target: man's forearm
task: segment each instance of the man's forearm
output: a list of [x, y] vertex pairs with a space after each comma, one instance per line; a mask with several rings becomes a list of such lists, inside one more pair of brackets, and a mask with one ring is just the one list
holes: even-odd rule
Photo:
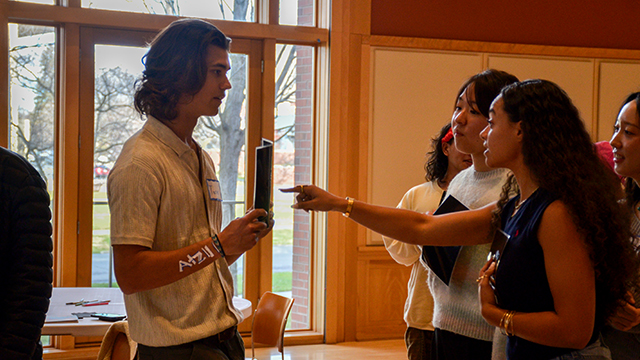
[[125, 294], [149, 290], [170, 284], [203, 269], [222, 256], [212, 244], [212, 240], [209, 238], [184, 248], [168, 251], [153, 251], [146, 247], [134, 245], [114, 245], [114, 266], [119, 286]]

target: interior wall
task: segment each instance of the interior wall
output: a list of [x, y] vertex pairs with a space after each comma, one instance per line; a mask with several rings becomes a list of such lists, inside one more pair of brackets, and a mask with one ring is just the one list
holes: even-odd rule
[[[412, 185], [422, 180], [422, 161], [426, 137], [438, 126], [420, 122], [429, 117], [436, 119], [450, 117], [452, 96], [462, 80], [477, 70], [471, 70], [461, 78], [454, 77], [448, 67], [445, 74], [422, 74], [407, 78], [402, 71], [416, 57], [442, 56], [454, 52], [461, 56], [482, 53], [482, 68], [493, 66], [507, 67], [522, 78], [541, 76], [554, 79], [569, 90], [581, 105], [583, 114], [591, 118], [589, 127], [596, 141], [609, 138], [612, 120], [622, 95], [636, 88], [640, 74], [640, 34], [631, 26], [640, 13], [640, 4], [630, 0], [619, 0], [615, 9], [603, 0], [588, 2], [539, 0], [532, 9], [525, 4], [494, 0], [492, 8], [466, 0], [454, 2], [442, 0], [417, 1], [357, 0], [332, 0], [331, 90], [327, 189], [336, 194], [374, 203], [384, 202], [393, 207], [410, 185], [401, 183], [397, 174]], [[332, 212], [327, 217], [327, 278], [326, 285], [327, 307], [327, 343], [361, 340], [401, 338], [406, 328], [402, 315], [410, 268], [395, 263], [375, 236], [354, 222]], [[411, 92], [429, 93], [428, 84], [435, 81], [444, 96], [442, 112], [431, 106], [425, 111], [428, 102], [414, 102], [417, 107], [409, 109], [404, 103], [413, 99]], [[399, 126], [409, 120], [420, 132], [405, 134]], [[573, 75], [558, 72], [557, 65], [564, 69], [569, 66]], [[383, 169], [381, 165], [402, 165], [402, 169]], [[449, 90], [442, 78], [456, 82]], [[384, 149], [409, 151], [398, 155]], [[391, 59], [385, 58], [387, 50], [396, 54]], [[371, 56], [377, 49], [382, 51], [379, 58]], [[435, 65], [430, 62], [424, 62], [427, 70]], [[386, 61], [386, 70], [377, 66]], [[580, 65], [573, 70], [572, 62]], [[411, 50], [432, 54], [417, 54]]]
[[626, 49], [640, 49], [640, 27], [634, 26], [640, 16], [640, 2], [633, 0], [621, 0], [613, 2], [606, 0], [562, 0], [515, 1], [505, 0], [477, 1], [471, 0], [450, 1], [446, 0], [410, 1], [371, 0], [371, 35], [379, 35], [510, 43]]

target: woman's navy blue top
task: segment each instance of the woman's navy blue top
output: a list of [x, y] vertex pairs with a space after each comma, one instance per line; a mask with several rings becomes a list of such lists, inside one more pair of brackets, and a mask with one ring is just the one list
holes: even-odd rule
[[[510, 200], [505, 206], [502, 212], [502, 228], [510, 237], [504, 249], [496, 271], [495, 284], [498, 306], [504, 309], [530, 313], [535, 312], [554, 311], [554, 303], [546, 273], [543, 251], [538, 239], [538, 230], [544, 211], [556, 198], [544, 189], [537, 189], [523, 204], [516, 214], [511, 217], [519, 196]], [[550, 359], [576, 350], [541, 345], [515, 336], [509, 336], [507, 343], [507, 358], [511, 360], [532, 359]], [[599, 326], [595, 327], [591, 342], [596, 340], [599, 333]]]

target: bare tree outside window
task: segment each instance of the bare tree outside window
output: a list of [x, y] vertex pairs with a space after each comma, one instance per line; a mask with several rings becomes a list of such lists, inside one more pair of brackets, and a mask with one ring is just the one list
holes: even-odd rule
[[36, 168], [51, 190], [53, 173], [53, 149], [55, 102], [55, 28], [39, 26], [10, 24], [11, 42], [9, 51], [10, 61], [10, 79], [11, 109], [10, 113], [11, 127], [11, 149], [23, 156]]
[[[55, 74], [55, 28], [31, 25], [15, 24], [11, 33], [15, 35], [9, 49], [11, 81], [11, 148], [26, 157], [38, 170], [52, 190], [54, 162]], [[118, 157], [125, 141], [143, 125], [144, 121], [133, 107], [134, 84], [141, 74], [124, 66], [95, 68], [94, 117], [94, 181], [93, 266], [110, 266], [109, 216], [105, 192], [106, 176]], [[246, 132], [248, 55], [232, 53], [230, 79], [232, 86], [216, 117], [201, 117], [193, 135], [218, 163], [218, 173], [224, 198], [223, 211], [223, 228], [230, 221], [244, 212], [244, 194], [239, 193], [244, 187], [244, 161], [246, 154]], [[311, 181], [298, 177], [299, 169], [310, 174], [306, 161], [310, 150], [310, 139], [308, 133], [295, 134], [301, 125], [298, 120], [301, 116], [300, 80], [303, 75], [297, 70], [299, 45], [278, 45], [276, 49], [275, 118], [275, 130], [274, 137], [278, 161], [274, 177], [275, 184], [287, 184], [296, 180]], [[296, 250], [306, 251], [308, 264], [309, 234], [295, 235], [294, 225], [306, 227], [309, 219], [301, 220], [288, 209], [282, 211], [277, 223], [280, 227], [274, 230], [274, 246], [287, 246]], [[273, 290], [288, 293], [299, 299], [308, 299], [308, 295], [296, 293], [297, 289], [308, 290], [308, 279], [304, 285], [295, 285], [296, 267], [290, 263], [287, 270], [274, 270]], [[251, 0], [219, 1], [215, 2], [227, 20], [243, 21], [254, 16], [255, 6]], [[158, 12], [169, 15], [181, 15], [184, 0], [137, 0], [151, 13]], [[231, 268], [238, 294], [242, 294], [243, 284], [237, 275], [243, 265], [237, 261]], [[111, 286], [111, 276], [107, 283], [93, 279], [94, 286]], [[305, 164], [299, 164], [301, 144], [304, 144]], [[294, 327], [303, 328], [307, 320], [300, 320]], [[310, 128], [308, 122], [311, 117], [307, 114], [304, 121], [305, 129]], [[104, 265], [99, 262], [95, 254], [103, 254]], [[313, 58], [305, 55], [304, 66]], [[308, 276], [308, 265], [301, 264], [306, 268], [304, 276]], [[307, 99], [310, 93], [305, 86]], [[308, 313], [305, 307], [300, 313]]]

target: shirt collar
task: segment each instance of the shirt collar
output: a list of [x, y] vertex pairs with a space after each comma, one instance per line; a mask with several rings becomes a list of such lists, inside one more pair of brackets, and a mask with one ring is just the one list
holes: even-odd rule
[[174, 151], [179, 157], [181, 156], [190, 150], [193, 150], [187, 144], [180, 140], [178, 136], [167, 126], [161, 121], [149, 115], [144, 127], [144, 129], [149, 132], [157, 138], [163, 143]]

